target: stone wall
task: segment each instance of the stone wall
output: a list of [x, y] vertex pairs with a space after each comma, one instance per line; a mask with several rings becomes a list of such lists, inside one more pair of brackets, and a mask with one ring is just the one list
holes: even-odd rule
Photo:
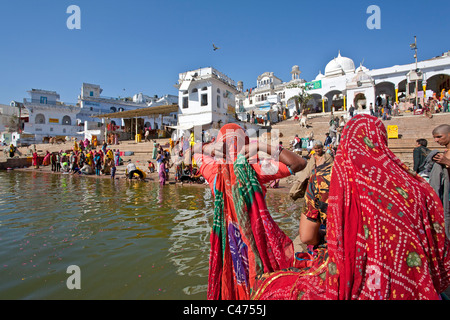
[[11, 169], [17, 168], [21, 168], [28, 167], [32, 165], [32, 158], [30, 157], [28, 158], [17, 158], [7, 159], [6, 161], [0, 162], [0, 170], [6, 170], [9, 168], [13, 168]]

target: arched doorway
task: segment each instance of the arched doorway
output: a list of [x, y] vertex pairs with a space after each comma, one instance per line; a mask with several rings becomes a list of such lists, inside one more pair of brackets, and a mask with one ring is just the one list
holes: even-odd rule
[[446, 74], [437, 74], [427, 79], [426, 84], [426, 88], [427, 92], [429, 90], [433, 92], [433, 94], [437, 94], [436, 95], [439, 100], [440, 95], [443, 90], [448, 91], [450, 90], [450, 75]]
[[344, 101], [344, 96], [342, 91], [338, 90], [334, 90], [329, 92], [324, 96], [327, 98], [328, 103], [325, 104], [325, 112], [337, 111], [342, 109], [343, 111]]
[[353, 101], [353, 105], [356, 110], [363, 110], [367, 108], [367, 99], [364, 93], [358, 93], [355, 97]]
[[322, 112], [322, 96], [319, 94], [314, 93], [316, 94], [311, 94], [311, 99], [308, 101], [307, 106], [308, 113], [318, 113]]
[[382, 102], [382, 105], [386, 105], [388, 102], [392, 104], [395, 102], [395, 84], [390, 82], [385, 81], [387, 82], [381, 82], [375, 85], [375, 94], [376, 100], [379, 96], [380, 97]]
[[402, 80], [398, 85], [398, 98], [399, 102], [405, 102], [406, 100], [407, 92], [406, 88], [407, 80], [405, 79], [406, 80]]

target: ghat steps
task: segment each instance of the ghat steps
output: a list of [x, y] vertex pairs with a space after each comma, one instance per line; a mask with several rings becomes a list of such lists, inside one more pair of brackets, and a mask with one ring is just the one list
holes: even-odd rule
[[[383, 122], [386, 127], [392, 125], [398, 126], [399, 139], [389, 139], [388, 146], [394, 153], [398, 157], [407, 165], [412, 167], [413, 163], [413, 150], [416, 145], [416, 140], [422, 138], [428, 140], [428, 148], [433, 149], [443, 150], [445, 149], [434, 141], [432, 133], [433, 129], [439, 125], [444, 124], [450, 124], [450, 113], [435, 114], [431, 120], [421, 115], [413, 115], [410, 113], [404, 113], [402, 115]], [[330, 115], [317, 116], [308, 120], [308, 128], [301, 128], [297, 120], [289, 119], [273, 126], [273, 129], [278, 129], [283, 135], [280, 139], [284, 146], [288, 146], [297, 133], [300, 137], [304, 137], [313, 132], [314, 138], [323, 141], [325, 140], [325, 135], [329, 130], [329, 125]]]
[[[420, 138], [428, 139], [430, 149], [444, 150], [444, 148], [433, 141], [432, 130], [439, 125], [444, 124], [450, 124], [450, 113], [435, 114], [431, 120], [423, 116], [405, 113], [398, 117], [394, 117], [390, 120], [382, 122], [386, 125], [396, 125], [399, 129], [399, 139], [389, 139], [389, 148], [407, 165], [412, 167], [413, 163], [413, 150], [415, 147], [415, 141]], [[324, 141], [326, 133], [329, 129], [330, 114], [324, 115], [313, 115], [308, 121], [308, 128], [301, 128], [298, 121], [296, 121], [292, 118], [279, 123], [272, 126], [272, 129], [276, 129], [283, 134], [280, 138], [284, 146], [288, 146], [297, 133], [300, 137], [304, 137], [313, 131], [315, 139]], [[142, 166], [146, 166], [148, 160], [151, 160], [153, 146], [153, 142], [145, 142], [137, 143], [134, 141], [123, 141], [118, 145], [112, 145], [110, 148], [122, 151], [131, 151], [135, 154], [130, 157], [124, 156], [125, 160], [131, 159]], [[69, 150], [73, 147], [73, 143], [59, 144], [61, 145], [38, 144], [37, 148], [39, 155], [44, 155], [47, 150], [51, 152], [63, 150]], [[169, 139], [158, 139], [157, 142], [168, 146]], [[27, 148], [19, 148], [20, 152], [25, 156], [27, 152]], [[0, 161], [6, 161], [2, 151], [0, 154]], [[335, 115], [340, 116], [340, 114]]]

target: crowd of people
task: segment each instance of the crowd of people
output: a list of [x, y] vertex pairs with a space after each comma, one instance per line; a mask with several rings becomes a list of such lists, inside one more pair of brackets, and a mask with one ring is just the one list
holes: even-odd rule
[[99, 151], [96, 146], [88, 139], [78, 141], [75, 139], [73, 147], [67, 152], [63, 150], [51, 153], [47, 150], [45, 155], [41, 161], [37, 153], [35, 144], [29, 149], [32, 156], [32, 164], [36, 169], [41, 165], [46, 166], [50, 166], [52, 172], [59, 172], [67, 174], [94, 175], [98, 176], [103, 175], [109, 175], [113, 179], [115, 178], [116, 170], [118, 166], [123, 164], [119, 149], [110, 149], [105, 141]]
[[308, 158], [316, 145], [319, 145], [325, 150], [323, 151], [334, 156], [340, 143], [343, 130], [346, 123], [344, 116], [334, 116], [332, 112], [329, 121], [329, 126], [328, 130], [325, 134], [324, 140], [318, 139], [314, 137], [314, 132], [305, 133], [305, 137], [300, 138], [297, 133], [294, 138], [290, 143], [291, 146], [294, 152], [303, 152], [303, 150], [307, 150], [307, 154]]
[[[355, 115], [344, 125], [339, 138], [340, 119], [330, 119], [330, 131], [336, 131], [330, 142], [335, 152], [326, 152], [324, 144], [315, 140], [306, 157], [278, 146], [263, 146], [262, 150], [272, 157], [267, 161], [249, 161], [258, 155], [254, 152], [261, 149], [260, 143], [250, 143], [245, 131], [235, 124], [222, 127], [216, 142], [195, 145], [195, 160], [201, 173], [209, 184], [215, 198], [214, 221], [212, 229], [208, 291], [209, 299], [441, 299], [450, 282], [449, 209], [450, 125], [441, 125], [433, 131], [435, 141], [448, 149], [445, 153], [439, 152], [424, 155], [434, 175], [441, 178], [438, 188], [428, 179], [408, 168], [388, 149], [386, 128], [377, 116]], [[297, 198], [304, 196], [307, 205], [299, 220], [299, 235], [307, 250], [295, 253], [293, 243], [275, 223], [268, 212], [264, 199], [267, 182], [288, 177], [296, 172], [298, 176]], [[231, 161], [221, 162], [225, 152]], [[418, 164], [416, 170], [425, 166]]]
[[[130, 159], [124, 163], [123, 156], [119, 149], [111, 149], [105, 140], [99, 149], [97, 146], [97, 141], [87, 139], [79, 141], [76, 138], [70, 151], [61, 150], [58, 152], [52, 152], [46, 151], [44, 156], [39, 155], [37, 151], [36, 145], [31, 145], [28, 149], [27, 155], [32, 158], [32, 164], [36, 170], [41, 166], [47, 167], [51, 167], [51, 171], [56, 173], [103, 176], [110, 176], [112, 180], [116, 178], [117, 167], [125, 165], [125, 176], [127, 180], [137, 179], [142, 181], [146, 179], [147, 174], [157, 173], [160, 185], [166, 185], [169, 181], [171, 168], [175, 168], [174, 183], [195, 183], [202, 184], [206, 182], [200, 174], [197, 166], [192, 156], [192, 148], [195, 143], [192, 134], [188, 139], [182, 138], [177, 141], [170, 140], [168, 149], [153, 140], [149, 140], [147, 135], [146, 143], [153, 141], [153, 147], [152, 158], [148, 161], [147, 172], [140, 168]], [[16, 154], [20, 152], [12, 143], [10, 147], [5, 149], [11, 159]]]
[[175, 141], [171, 138], [169, 140], [169, 147], [165, 149], [160, 144], [153, 140], [153, 149], [152, 156], [153, 160], [156, 160], [156, 167], [152, 161], [148, 161], [148, 171], [152, 173], [156, 171], [158, 174], [160, 185], [165, 185], [169, 180], [170, 169], [174, 168], [174, 183], [202, 184], [205, 183], [203, 176], [199, 173], [197, 164], [195, 162], [192, 156], [192, 149], [195, 144], [193, 133], [188, 138], [182, 137]]

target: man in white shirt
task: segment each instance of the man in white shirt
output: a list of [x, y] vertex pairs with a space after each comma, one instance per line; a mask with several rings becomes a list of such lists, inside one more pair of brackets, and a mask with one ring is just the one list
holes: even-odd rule
[[127, 171], [127, 179], [131, 179], [130, 180], [133, 178], [134, 174], [138, 174], [141, 180], [145, 179], [144, 178], [142, 172], [138, 170], [137, 169], [135, 164], [130, 161], [132, 160], [128, 160]]

